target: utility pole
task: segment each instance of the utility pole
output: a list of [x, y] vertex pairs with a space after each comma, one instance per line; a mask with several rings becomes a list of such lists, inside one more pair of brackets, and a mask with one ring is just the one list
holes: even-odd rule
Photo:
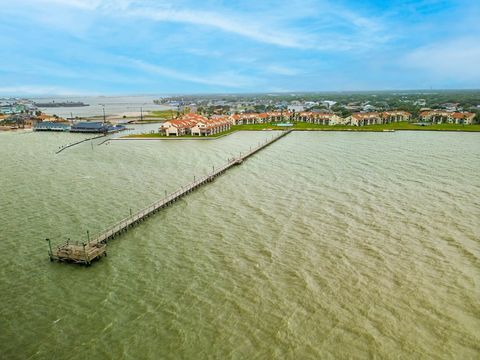
[[103, 122], [105, 125], [106, 121], [105, 108], [105, 104], [99, 104], [102, 105], [103, 109]]

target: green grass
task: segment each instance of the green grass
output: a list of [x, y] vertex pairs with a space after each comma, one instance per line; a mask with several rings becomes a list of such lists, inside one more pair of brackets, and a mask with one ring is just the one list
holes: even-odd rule
[[220, 137], [231, 133], [236, 130], [231, 129], [229, 130], [212, 135], [204, 136], [194, 136], [190, 135], [174, 136], [168, 136], [157, 133], [143, 134], [134, 134], [121, 137], [124, 138], [151, 138], [172, 139], [195, 139], [216, 138]]
[[[292, 128], [295, 130], [310, 130], [333, 131], [372, 131], [395, 130], [410, 130], [433, 131], [471, 131], [476, 132], [480, 131], [480, 124], [470, 125], [440, 124], [425, 126], [416, 125], [406, 122], [402, 122], [387, 124], [362, 126], [332, 125], [334, 126], [297, 122], [299, 123], [294, 123]], [[285, 130], [287, 127], [280, 127], [275, 125], [275, 123], [271, 123], [267, 124], [239, 125], [232, 126], [232, 130], [249, 131], [270, 129], [273, 130]]]
[[146, 115], [146, 117], [153, 118], [163, 119], [166, 120], [170, 120], [176, 116], [177, 114], [177, 112], [173, 110], [160, 110], [156, 111], [152, 111]]
[[[425, 126], [415, 125], [411, 123], [405, 122], [378, 125], [356, 126], [337, 125], [331, 126], [327, 125], [311, 124], [310, 123], [294, 123], [292, 129], [300, 131], [354, 131], [381, 132], [384, 130], [408, 130], [431, 131], [457, 131], [480, 132], [480, 124], [470, 125], [440, 124]], [[290, 127], [280, 127], [273, 123], [267, 123], [268, 124], [233, 125], [230, 130], [222, 132], [217, 134], [204, 137], [186, 135], [178, 137], [172, 136], [168, 137], [157, 133], [153, 134], [148, 134], [130, 135], [124, 137], [126, 138], [189, 138], [193, 139], [210, 138], [217, 138], [231, 133], [237, 131], [250, 131], [273, 130], [283, 130], [290, 129]]]

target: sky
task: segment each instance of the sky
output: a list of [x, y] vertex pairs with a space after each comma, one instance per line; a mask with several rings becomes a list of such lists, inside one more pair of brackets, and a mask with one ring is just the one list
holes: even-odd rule
[[167, 94], [330, 91], [425, 89], [480, 89], [480, 0], [455, 1], [429, 0], [412, 1], [302, 0], [274, 1], [266, 0], [204, 1], [122, 0], [0, 0], [0, 96]]

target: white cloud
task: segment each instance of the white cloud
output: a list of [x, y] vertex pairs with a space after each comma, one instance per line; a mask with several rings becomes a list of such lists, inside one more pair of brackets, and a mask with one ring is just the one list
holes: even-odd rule
[[179, 10], [165, 9], [161, 10], [149, 9], [140, 9], [134, 10], [132, 9], [128, 11], [128, 16], [136, 16], [145, 18], [149, 18], [156, 21], [175, 22], [207, 26], [219, 29], [223, 31], [232, 33], [261, 42], [285, 47], [298, 48], [307, 48], [312, 46], [308, 37], [302, 34], [295, 34], [291, 32], [282, 32], [271, 29], [264, 22], [263, 24], [251, 19], [246, 18], [244, 19], [210, 11], [186, 10]]
[[145, 62], [141, 60], [124, 57], [119, 58], [119, 59], [123, 65], [127, 65], [141, 71], [183, 81], [216, 86], [223, 86], [233, 88], [239, 88], [254, 85], [255, 79], [237, 74], [233, 72], [224, 72], [205, 77], [189, 74], [165, 67]]
[[0, 94], [4, 94], [9, 96], [16, 95], [59, 95], [63, 96], [72, 95], [81, 95], [87, 92], [81, 92], [77, 89], [71, 89], [62, 87], [46, 85], [23, 85], [17, 86], [13, 86], [0, 87]]
[[280, 75], [291, 76], [299, 74], [301, 72], [297, 69], [281, 65], [277, 65], [273, 64], [265, 67], [266, 70], [271, 73]]
[[72, 7], [87, 10], [94, 10], [98, 8], [104, 1], [100, 0], [34, 0], [36, 1], [30, 0], [18, 0], [19, 3], [22, 3], [38, 5], [42, 5], [44, 6], [49, 4], [55, 6]]
[[[90, 24], [91, 19], [85, 19], [78, 24], [65, 13], [68, 9], [94, 12], [96, 17], [124, 19], [148, 19], [153, 21], [179, 23], [209, 27], [262, 43], [288, 48], [301, 49], [343, 51], [368, 48], [377, 43], [385, 42], [389, 38], [382, 34], [382, 26], [377, 18], [362, 16], [346, 8], [329, 3], [311, 5], [301, 1], [295, 4], [271, 6], [270, 11], [260, 11], [251, 5], [252, 10], [233, 11], [218, 5], [208, 10], [208, 3], [200, 9], [194, 5], [168, 1], [101, 0], [18, 0], [19, 2], [41, 10], [48, 6], [48, 14], [57, 12], [63, 16], [52, 16], [51, 25], [55, 25], [55, 21], [62, 23], [62, 18], [66, 17], [73, 30], [79, 28], [76, 35], [81, 35], [83, 30]], [[337, 34], [333, 29], [339, 26], [351, 29]], [[71, 12], [74, 18], [80, 15], [76, 12]], [[295, 7], [295, 11], [286, 11]], [[363, 41], [367, 36], [370, 41]], [[61, 27], [68, 31], [67, 27]]]
[[480, 81], [480, 69], [479, 65], [480, 53], [480, 43], [477, 38], [460, 38], [442, 42], [436, 43], [418, 48], [407, 54], [402, 61], [402, 65], [410, 67], [420, 69], [441, 79], [475, 80]]

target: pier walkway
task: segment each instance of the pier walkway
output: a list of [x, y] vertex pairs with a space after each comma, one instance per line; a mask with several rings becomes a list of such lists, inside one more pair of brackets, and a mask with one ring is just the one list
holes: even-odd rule
[[61, 147], [54, 153], [57, 154], [58, 154], [67, 149], [82, 143], [85, 142], [101, 138], [107, 136], [104, 134], [102, 134], [97, 136], [84, 139], [81, 140], [74, 143], [68, 144]]
[[151, 204], [145, 208], [123, 219], [85, 243], [67, 243], [60, 245], [53, 249], [49, 239], [45, 239], [49, 242], [49, 256], [51, 261], [55, 260], [89, 265], [92, 261], [100, 258], [106, 255], [106, 245], [109, 240], [126, 231], [162, 209], [167, 207], [194, 190], [212, 181], [232, 167], [240, 164], [245, 160], [290, 133], [293, 130], [287, 130], [269, 140], [268, 140], [238, 157], [230, 159], [227, 163], [215, 169], [207, 175], [203, 176], [167, 195], [163, 198]]

